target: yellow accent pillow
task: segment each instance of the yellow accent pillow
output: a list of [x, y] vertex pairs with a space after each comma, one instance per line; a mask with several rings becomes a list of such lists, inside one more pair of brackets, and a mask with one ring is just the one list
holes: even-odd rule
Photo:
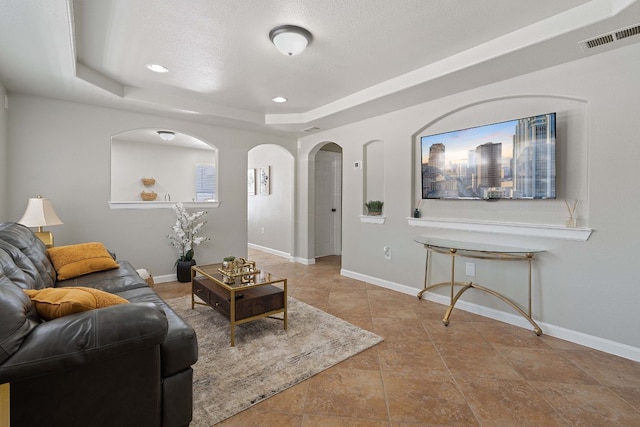
[[30, 298], [34, 304], [37, 312], [42, 319], [49, 320], [76, 313], [109, 306], [128, 303], [127, 300], [114, 294], [92, 288], [82, 287], [66, 287], [64, 288], [46, 288], [39, 290], [25, 290], [25, 292]]
[[92, 242], [87, 243], [49, 248], [48, 253], [50, 259], [57, 273], [57, 280], [65, 280], [88, 274], [95, 272], [119, 268], [118, 264], [104, 247], [102, 243]]

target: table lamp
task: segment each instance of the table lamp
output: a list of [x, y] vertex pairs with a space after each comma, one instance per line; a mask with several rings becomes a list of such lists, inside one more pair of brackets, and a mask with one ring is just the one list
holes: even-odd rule
[[26, 209], [22, 217], [18, 222], [28, 227], [38, 227], [38, 231], [34, 234], [49, 248], [54, 246], [54, 238], [52, 232], [42, 231], [44, 226], [58, 225], [63, 224], [55, 212], [50, 200], [39, 195], [37, 198], [30, 198]]

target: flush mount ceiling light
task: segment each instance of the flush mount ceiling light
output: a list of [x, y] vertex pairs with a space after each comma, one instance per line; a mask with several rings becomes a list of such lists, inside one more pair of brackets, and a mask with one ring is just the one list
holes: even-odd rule
[[288, 101], [288, 99], [284, 97], [280, 96], [275, 96], [277, 97], [272, 98], [272, 101], [276, 103], [283, 103]]
[[286, 55], [291, 56], [301, 53], [312, 40], [312, 35], [308, 30], [294, 25], [282, 25], [272, 29], [269, 34], [270, 39], [279, 51]]
[[169, 71], [168, 68], [162, 65], [158, 64], [147, 64], [146, 67], [150, 70], [157, 73], [166, 73]]
[[174, 139], [175, 137], [175, 133], [171, 131], [160, 130], [162, 131], [157, 131], [157, 132], [162, 139], [166, 141], [170, 141]]

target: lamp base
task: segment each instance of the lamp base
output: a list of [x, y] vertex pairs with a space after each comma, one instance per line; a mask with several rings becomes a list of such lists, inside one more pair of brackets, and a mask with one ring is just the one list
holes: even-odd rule
[[38, 231], [33, 233], [44, 243], [47, 248], [50, 248], [54, 246], [54, 237], [52, 233], [48, 231]]

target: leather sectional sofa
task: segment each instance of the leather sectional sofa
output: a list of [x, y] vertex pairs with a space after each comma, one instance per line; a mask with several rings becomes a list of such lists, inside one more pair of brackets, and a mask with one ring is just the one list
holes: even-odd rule
[[[197, 360], [197, 340], [194, 330], [185, 322], [153, 291], [128, 262], [117, 260], [118, 268], [94, 272], [60, 282], [46, 247], [29, 228], [15, 223], [2, 223], [0, 229], [0, 384], [10, 383], [10, 422], [12, 426], [181, 426], [190, 424], [192, 413], [192, 366]], [[44, 320], [26, 291], [69, 287], [83, 287], [97, 289], [123, 298], [129, 302]]]

